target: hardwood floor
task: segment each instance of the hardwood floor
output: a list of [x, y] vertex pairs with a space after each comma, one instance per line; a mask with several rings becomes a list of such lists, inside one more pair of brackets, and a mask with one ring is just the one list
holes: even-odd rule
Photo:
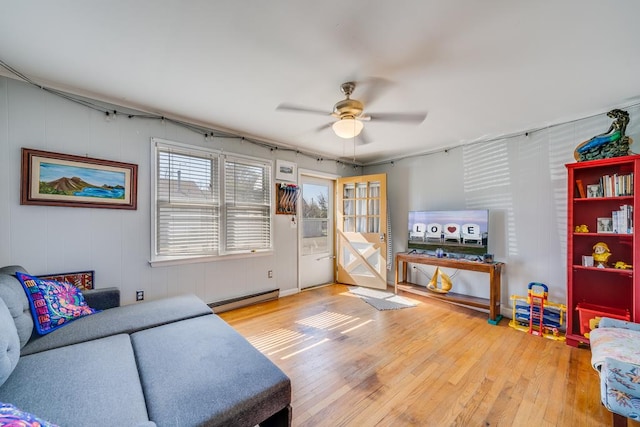
[[[378, 311], [360, 299], [349, 294], [346, 285], [330, 285], [276, 300], [220, 314], [292, 379], [293, 426], [578, 426], [583, 427], [611, 425], [611, 413], [600, 404], [598, 375], [590, 366], [590, 350], [569, 347], [563, 343], [529, 335], [508, 327], [508, 319], [503, 319], [498, 326], [487, 324], [487, 314], [410, 294], [403, 295], [420, 302], [416, 307], [392, 311]], [[640, 426], [630, 421], [629, 426]]]

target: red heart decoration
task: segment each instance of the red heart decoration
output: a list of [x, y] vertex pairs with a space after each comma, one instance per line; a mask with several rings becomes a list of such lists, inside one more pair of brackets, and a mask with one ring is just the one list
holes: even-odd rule
[[446, 229], [450, 232], [448, 233], [454, 233], [457, 229], [457, 227], [453, 227], [451, 226]]

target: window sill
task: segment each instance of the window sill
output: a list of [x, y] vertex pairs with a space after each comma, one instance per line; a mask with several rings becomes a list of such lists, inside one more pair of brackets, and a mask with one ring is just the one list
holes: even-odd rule
[[148, 261], [151, 267], [161, 267], [199, 263], [217, 262], [224, 261], [248, 258], [267, 256], [273, 255], [274, 250], [261, 250], [256, 252], [238, 253], [225, 255], [190, 257], [166, 257]]

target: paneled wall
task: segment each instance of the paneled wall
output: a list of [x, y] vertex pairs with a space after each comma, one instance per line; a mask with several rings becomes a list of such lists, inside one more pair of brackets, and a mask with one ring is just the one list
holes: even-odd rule
[[[387, 172], [389, 201], [391, 211], [394, 253], [407, 251], [408, 210], [490, 209], [489, 248], [497, 260], [506, 262], [501, 297], [504, 315], [510, 315], [510, 295], [526, 295], [528, 283], [535, 281], [549, 285], [549, 300], [560, 303], [566, 303], [566, 169], [564, 164], [574, 162], [573, 151], [579, 143], [606, 131], [612, 122], [605, 113], [593, 117], [550, 127], [524, 135], [490, 142], [483, 142], [438, 153], [397, 160], [393, 163], [365, 168], [365, 173]], [[456, 292], [488, 297], [487, 278], [477, 273], [448, 271], [456, 275], [453, 281]], [[626, 133], [637, 142], [631, 147], [640, 154], [640, 107], [635, 106], [631, 108], [619, 107], [629, 112], [631, 120]], [[417, 266], [409, 271], [414, 282], [426, 284], [434, 269], [423, 266]], [[393, 271], [389, 271], [388, 280], [393, 281]]]
[[[296, 292], [297, 288], [297, 230], [290, 227], [290, 216], [276, 215], [274, 219], [274, 251], [270, 253], [222, 259], [213, 262], [154, 267], [149, 266], [151, 225], [150, 218], [150, 177], [151, 137], [155, 137], [274, 160], [278, 158], [295, 162], [299, 167], [337, 175], [344, 171], [331, 161], [319, 163], [314, 159], [288, 152], [275, 151], [233, 138], [219, 138], [206, 142], [203, 135], [172, 123], [120, 116], [114, 121], [105, 121], [105, 114], [71, 102], [19, 81], [0, 77], [0, 202], [0, 265], [19, 264], [34, 274], [95, 270], [97, 287], [120, 286], [123, 304], [133, 303], [137, 289], [144, 290], [146, 300], [186, 293], [194, 293], [209, 303], [278, 288], [284, 293]], [[20, 147], [31, 148], [138, 164], [139, 170], [137, 211], [20, 205]], [[274, 270], [273, 278], [268, 279], [267, 270]]]
[[[297, 229], [290, 228], [290, 216], [276, 215], [274, 219], [274, 253], [207, 262], [150, 268], [150, 137], [156, 137], [274, 160], [278, 158], [294, 162], [301, 168], [339, 175], [352, 171], [328, 161], [320, 163], [314, 159], [267, 149], [233, 139], [217, 139], [205, 143], [202, 135], [166, 121], [120, 118], [106, 122], [104, 114], [68, 101], [16, 80], [0, 77], [0, 201], [0, 265], [19, 264], [35, 274], [94, 269], [97, 287], [120, 286], [124, 304], [133, 303], [136, 289], [144, 289], [146, 300], [193, 292], [209, 303], [276, 288], [287, 294], [297, 290]], [[604, 113], [594, 117], [551, 127], [525, 135], [401, 160], [365, 169], [365, 173], [387, 172], [394, 252], [406, 250], [407, 214], [409, 210], [490, 208], [490, 249], [498, 260], [506, 262], [502, 293], [503, 313], [509, 315], [510, 295], [524, 295], [529, 282], [538, 281], [549, 285], [551, 301], [565, 302], [566, 226], [566, 163], [573, 162], [573, 149], [581, 142], [606, 130], [612, 121]], [[20, 147], [26, 147], [139, 164], [138, 209], [134, 211], [32, 206], [20, 206]], [[454, 280], [457, 291], [486, 296], [485, 278], [468, 272], [458, 272]], [[623, 108], [630, 112], [631, 120], [626, 133], [638, 142], [640, 137], [640, 107]], [[431, 272], [411, 269], [414, 281], [425, 283]], [[267, 277], [267, 270], [275, 271], [272, 280]], [[389, 271], [388, 280], [392, 284], [394, 271]]]

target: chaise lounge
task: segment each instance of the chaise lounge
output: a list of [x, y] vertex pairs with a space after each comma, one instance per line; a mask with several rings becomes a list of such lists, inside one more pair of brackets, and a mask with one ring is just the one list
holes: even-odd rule
[[75, 320], [44, 335], [37, 333], [26, 292], [15, 273], [27, 271], [20, 266], [0, 267], [0, 402], [60, 426], [267, 426], [291, 426], [291, 385], [288, 377], [198, 298], [190, 295], [124, 306], [119, 306], [119, 291], [115, 287], [81, 292], [88, 306], [102, 311]]
[[603, 317], [596, 328], [590, 332], [590, 340], [592, 355], [592, 365], [599, 375], [601, 388], [601, 402], [607, 409], [613, 413], [613, 426], [618, 427], [627, 426], [627, 418], [640, 421], [640, 324], [611, 318]]

